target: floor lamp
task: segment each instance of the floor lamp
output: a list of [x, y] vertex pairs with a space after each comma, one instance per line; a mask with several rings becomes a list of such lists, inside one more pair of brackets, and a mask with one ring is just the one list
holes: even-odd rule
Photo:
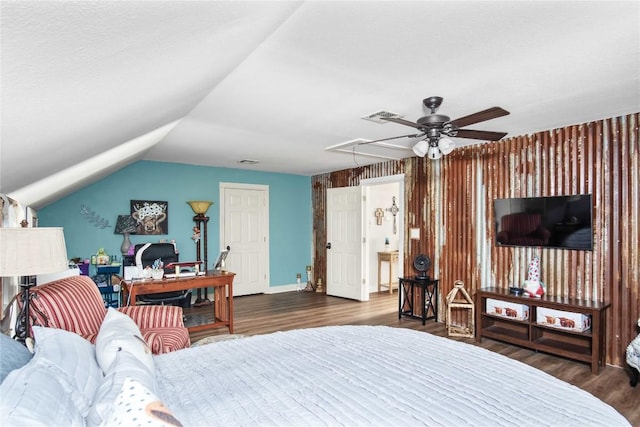
[[0, 277], [21, 276], [22, 308], [18, 314], [16, 322], [15, 337], [18, 341], [24, 342], [30, 335], [29, 316], [30, 288], [35, 285], [33, 276], [40, 274], [48, 274], [63, 271], [69, 269], [63, 228], [26, 228], [13, 227], [11, 228], [0, 228]]
[[[189, 201], [188, 203], [196, 215], [193, 218], [197, 228], [201, 233], [201, 237], [196, 240], [196, 249], [197, 261], [204, 261], [204, 271], [206, 272], [208, 268], [207, 224], [209, 217], [205, 214], [213, 202], [207, 201]], [[204, 293], [204, 298], [202, 298], [201, 288], [197, 288], [197, 297], [194, 305], [200, 305], [211, 302], [208, 299], [208, 289], [205, 288]], [[201, 240], [203, 243], [201, 246]]]

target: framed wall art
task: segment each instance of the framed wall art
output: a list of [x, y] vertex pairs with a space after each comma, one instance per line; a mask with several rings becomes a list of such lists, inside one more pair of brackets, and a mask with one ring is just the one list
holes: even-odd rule
[[141, 235], [157, 235], [168, 234], [168, 201], [162, 201], [131, 200], [131, 216], [136, 220], [137, 226], [136, 234]]

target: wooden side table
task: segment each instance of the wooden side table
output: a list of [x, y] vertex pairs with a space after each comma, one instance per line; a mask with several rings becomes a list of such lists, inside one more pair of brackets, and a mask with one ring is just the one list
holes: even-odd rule
[[[399, 257], [399, 251], [392, 251], [390, 252], [378, 252], [378, 292], [382, 291], [381, 290], [382, 286], [387, 286], [390, 294], [393, 292], [394, 284], [397, 289], [398, 281], [393, 281], [393, 265], [398, 263]], [[388, 281], [386, 284], [382, 282], [381, 272], [383, 262], [389, 262], [389, 274]]]

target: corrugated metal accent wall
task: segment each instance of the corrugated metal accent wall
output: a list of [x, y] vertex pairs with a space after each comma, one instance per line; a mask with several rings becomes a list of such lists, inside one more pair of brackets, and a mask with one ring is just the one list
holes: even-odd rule
[[[326, 277], [325, 245], [326, 241], [325, 212], [325, 189], [359, 185], [359, 180], [405, 173], [405, 236], [413, 226], [421, 229], [421, 240], [406, 240], [404, 272], [412, 272], [412, 259], [423, 252], [432, 258], [434, 275], [440, 279], [439, 318], [445, 320], [444, 298], [459, 278], [472, 295], [479, 287], [521, 284], [526, 278], [528, 264], [533, 256], [540, 256], [542, 278], [550, 294], [612, 302], [612, 308], [607, 313], [607, 363], [623, 366], [626, 346], [636, 334], [635, 323], [640, 316], [640, 180], [639, 112], [627, 116], [587, 123], [460, 149], [436, 162], [415, 157], [316, 176], [312, 178], [314, 215], [315, 277]], [[530, 248], [496, 247], [493, 205], [494, 198], [547, 196], [592, 193], [594, 229], [594, 251], [582, 251]]]

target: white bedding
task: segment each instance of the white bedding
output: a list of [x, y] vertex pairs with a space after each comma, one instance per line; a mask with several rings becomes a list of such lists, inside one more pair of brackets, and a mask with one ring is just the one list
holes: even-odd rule
[[349, 426], [445, 425], [504, 426], [629, 426], [628, 421], [613, 408], [586, 392], [527, 365], [479, 347], [413, 330], [380, 326], [339, 326], [297, 330], [230, 340], [155, 356], [159, 396], [185, 426], [226, 426], [249, 425], [298, 426], [338, 425]]

